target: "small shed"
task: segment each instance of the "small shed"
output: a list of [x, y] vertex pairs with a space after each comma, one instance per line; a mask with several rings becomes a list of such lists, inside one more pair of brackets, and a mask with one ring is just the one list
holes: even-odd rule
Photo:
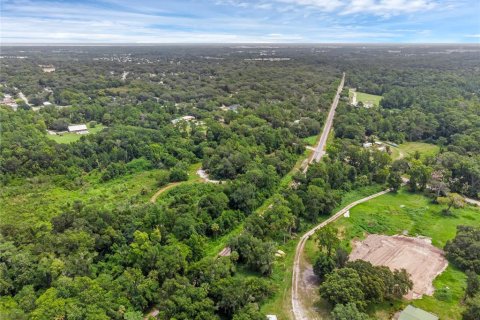
[[79, 124], [77, 125], [69, 125], [68, 127], [68, 131], [72, 133], [81, 134], [86, 134], [88, 133], [88, 129], [86, 125], [84, 124]]
[[414, 307], [410, 305], [408, 305], [400, 314], [398, 320], [438, 320], [439, 318], [435, 315], [419, 308]]

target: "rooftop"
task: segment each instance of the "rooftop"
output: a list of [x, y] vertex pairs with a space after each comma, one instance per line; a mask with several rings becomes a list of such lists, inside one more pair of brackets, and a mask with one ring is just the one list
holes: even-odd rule
[[435, 315], [418, 308], [416, 308], [410, 305], [408, 305], [400, 314], [398, 320], [438, 320], [439, 318]]

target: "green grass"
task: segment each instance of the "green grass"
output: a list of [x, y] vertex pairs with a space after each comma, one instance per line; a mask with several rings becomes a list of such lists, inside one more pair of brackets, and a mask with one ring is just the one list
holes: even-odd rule
[[394, 160], [414, 155], [416, 151], [420, 152], [422, 158], [423, 157], [430, 156], [434, 155], [438, 153], [440, 149], [437, 145], [421, 142], [408, 142], [401, 144], [397, 147], [391, 147], [392, 154], [391, 155]]
[[[384, 234], [389, 235], [400, 234], [405, 231], [412, 236], [420, 235], [430, 237], [433, 245], [443, 248], [447, 240], [454, 238], [457, 225], [466, 224], [480, 226], [480, 209], [471, 206], [455, 210], [453, 217], [446, 217], [441, 215], [442, 206], [431, 203], [430, 199], [418, 194], [413, 194], [402, 190], [396, 194], [392, 193], [384, 195], [350, 209], [350, 218], [342, 218], [333, 224], [342, 232], [344, 246], [351, 250], [351, 239], [362, 239], [368, 234]], [[463, 308], [460, 302], [465, 286], [465, 275], [450, 265], [445, 272], [434, 280], [434, 285], [436, 289], [447, 287], [451, 294], [451, 301], [441, 301], [434, 297], [425, 296], [424, 298], [410, 302], [403, 301], [392, 306], [388, 304], [373, 306], [370, 311], [374, 313], [377, 319], [389, 319], [393, 313], [410, 303], [438, 315], [442, 319], [460, 319]]]
[[292, 239], [285, 244], [279, 246], [279, 249], [286, 253], [285, 257], [276, 259], [272, 274], [270, 277], [271, 282], [275, 285], [275, 294], [261, 305], [261, 312], [265, 314], [275, 314], [279, 320], [286, 320], [291, 319], [291, 297], [290, 293], [291, 289], [292, 273], [293, 263], [297, 241]]
[[[261, 311], [266, 314], [276, 314], [279, 320], [286, 320], [291, 319], [290, 311], [291, 307], [291, 286], [293, 261], [295, 253], [295, 249], [298, 241], [298, 236], [311, 228], [315, 224], [307, 224], [299, 235], [285, 244], [280, 244], [278, 248], [286, 253], [284, 258], [280, 259], [276, 262], [271, 276], [271, 280], [276, 286], [275, 294], [261, 306]], [[376, 185], [362, 188], [346, 193], [343, 197], [341, 202], [333, 212], [336, 212], [348, 204], [354, 201], [376, 192], [382, 190], [382, 186]], [[305, 252], [306, 256], [309, 261], [313, 261], [316, 250], [316, 246], [314, 241], [309, 240], [306, 245]], [[327, 218], [323, 217], [315, 225]]]
[[318, 135], [314, 135], [312, 136], [308, 136], [310, 137], [303, 138], [303, 140], [307, 145], [314, 146], [319, 138], [319, 136]]
[[0, 196], [2, 207], [0, 211], [0, 224], [13, 224], [24, 227], [42, 223], [61, 213], [63, 209], [68, 203], [72, 203], [76, 200], [80, 200], [87, 204], [94, 204], [101, 208], [113, 209], [122, 205], [128, 206], [134, 203], [146, 203], [157, 188], [157, 174], [163, 170], [157, 169], [127, 175], [105, 182], [100, 182], [101, 172], [95, 171], [75, 179], [80, 181], [78, 187], [61, 186], [56, 176], [48, 177], [38, 177], [22, 181], [17, 184], [13, 183], [1, 189]]
[[[356, 92], [357, 102], [363, 102], [361, 103], [365, 104], [369, 103], [374, 105], [372, 106], [378, 106], [380, 105], [380, 101], [382, 98], [382, 96], [369, 94], [368, 93], [358, 92], [359, 91]], [[349, 94], [350, 100], [353, 96], [353, 91], [351, 90], [349, 90]]]
[[[58, 143], [68, 144], [79, 140], [84, 135], [73, 133], [64, 133], [62, 134], [53, 135], [47, 134], [48, 139], [49, 138], [57, 142]], [[93, 134], [97, 133], [101, 131], [106, 127], [101, 124], [97, 124], [94, 128], [92, 128], [88, 125], [87, 124], [89, 133], [87, 134]]]

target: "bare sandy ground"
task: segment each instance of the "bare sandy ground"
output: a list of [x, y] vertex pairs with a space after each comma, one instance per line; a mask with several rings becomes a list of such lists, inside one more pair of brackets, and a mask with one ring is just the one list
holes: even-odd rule
[[390, 236], [371, 234], [364, 241], [356, 242], [349, 258], [351, 261], [360, 259], [371, 262], [374, 265], [381, 265], [389, 267], [391, 270], [404, 268], [409, 273], [414, 284], [412, 290], [404, 297], [407, 299], [416, 299], [421, 298], [423, 294], [432, 295], [434, 291], [432, 283], [433, 279], [445, 270], [448, 265], [447, 261], [442, 250], [433, 246], [428, 239], [422, 238], [416, 238], [401, 236]]

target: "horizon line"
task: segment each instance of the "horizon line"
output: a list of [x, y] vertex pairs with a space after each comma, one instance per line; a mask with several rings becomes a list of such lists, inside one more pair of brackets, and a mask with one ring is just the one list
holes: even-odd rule
[[39, 46], [43, 45], [50, 46], [117, 46], [121, 45], [136, 46], [174, 45], [212, 45], [216, 46], [245, 45], [298, 45], [359, 45], [376, 46], [389, 45], [394, 46], [405, 45], [409, 46], [426, 45], [457, 45], [480, 46], [480, 42], [477, 43], [473, 42], [303, 42], [233, 42], [229, 43], [229, 42], [222, 43], [218, 42], [147, 42], [143, 43], [117, 42], [68, 42], [63, 43], [59, 42], [10, 42], [0, 42], [0, 48], [6, 46]]

